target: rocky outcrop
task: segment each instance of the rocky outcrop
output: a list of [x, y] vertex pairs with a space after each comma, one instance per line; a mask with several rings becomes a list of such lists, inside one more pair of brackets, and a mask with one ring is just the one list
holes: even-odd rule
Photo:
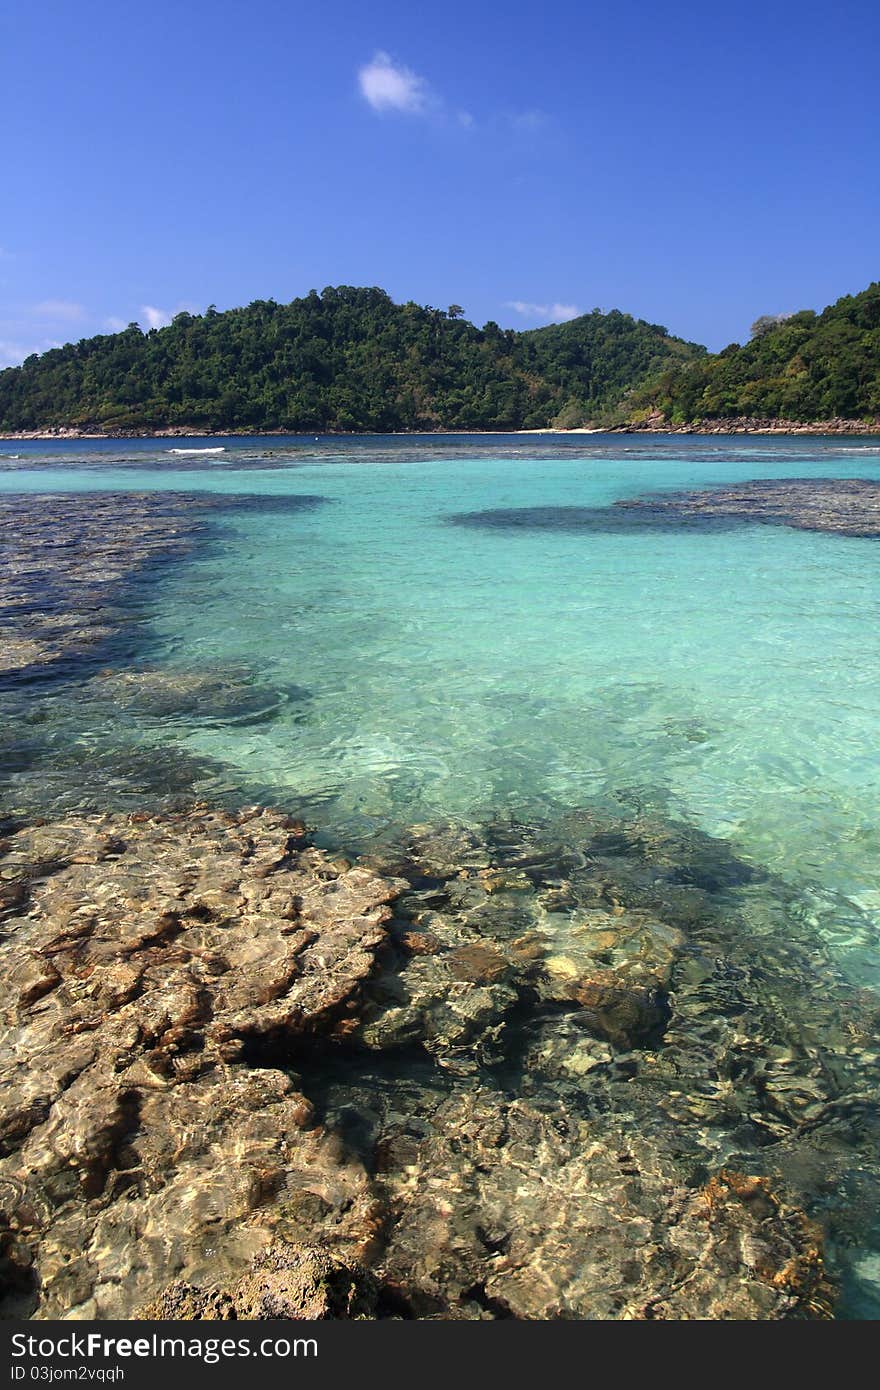
[[551, 827], [419, 828], [356, 863], [313, 849], [299, 824], [255, 807], [233, 814], [199, 807], [173, 814], [84, 817], [7, 828], [0, 849], [0, 1081], [0, 1265], [7, 1317], [153, 1317], [688, 1318], [826, 1316], [833, 1299], [811, 1205], [828, 1213], [827, 1171], [852, 1193], [847, 1163], [858, 1147], [840, 1134], [874, 1112], [876, 1009], [847, 987], [791, 922], [766, 917], [759, 876], [718, 842], [649, 817], [615, 821], [583, 811]]
[[222, 1276], [291, 1226], [300, 1240], [314, 1227], [326, 1230], [327, 1244], [359, 1255], [375, 1240], [375, 1205], [363, 1165], [342, 1156], [336, 1138], [315, 1125], [312, 1106], [289, 1071], [242, 1065], [247, 1052], [282, 1036], [289, 1047], [346, 1026], [383, 937], [396, 884], [303, 847], [297, 829], [271, 813], [197, 814], [163, 819], [135, 818], [124, 823], [79, 819], [18, 831], [4, 842], [3, 1038], [2, 1182], [7, 1269], [24, 1307], [38, 1284], [41, 1316], [125, 1316], [175, 1276]]
[[880, 417], [871, 420], [836, 417], [818, 421], [801, 421], [772, 417], [749, 417], [743, 416], [714, 419], [704, 419], [684, 424], [672, 424], [661, 410], [652, 410], [641, 417], [630, 420], [623, 424], [611, 426], [608, 432], [621, 433], [711, 434], [716, 435], [740, 434], [777, 435], [880, 435]]
[[381, 1315], [380, 1287], [378, 1281], [362, 1266], [355, 1263], [346, 1265], [319, 1248], [295, 1248], [279, 1242], [257, 1255], [249, 1272], [231, 1283], [228, 1288], [200, 1288], [178, 1281], [141, 1312], [143, 1318], [162, 1320], [286, 1320], [373, 1319]]

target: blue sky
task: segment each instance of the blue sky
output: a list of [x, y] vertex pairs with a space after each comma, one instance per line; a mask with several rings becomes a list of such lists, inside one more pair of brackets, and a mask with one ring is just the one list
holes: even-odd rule
[[724, 8], [696, 0], [528, 3], [517, 0], [435, 4], [278, 0], [151, 0], [147, 6], [97, 0], [7, 0], [1, 23], [4, 152], [0, 220], [0, 362], [134, 321], [158, 325], [180, 308], [228, 307], [261, 297], [285, 300], [332, 283], [383, 285], [395, 299], [463, 307], [471, 319], [527, 327], [596, 307], [619, 307], [715, 348], [744, 337], [757, 314], [821, 306], [880, 277], [880, 110], [876, 99], [880, 14], [876, 1], [748, 0]]

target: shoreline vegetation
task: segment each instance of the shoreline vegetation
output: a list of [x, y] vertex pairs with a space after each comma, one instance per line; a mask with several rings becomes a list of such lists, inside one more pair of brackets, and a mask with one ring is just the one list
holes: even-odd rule
[[712, 434], [880, 434], [880, 281], [817, 312], [762, 316], [752, 326], [750, 340], [715, 353], [670, 334], [669, 329], [615, 310], [596, 310], [568, 321], [520, 332], [489, 322], [480, 328], [466, 320], [458, 304], [445, 309], [395, 302], [381, 288], [331, 287], [286, 304], [258, 300], [244, 308], [178, 314], [169, 326], [144, 333], [135, 322], [120, 332], [69, 343], [0, 372], [0, 436], [6, 439], [288, 434], [338, 435], [653, 432]]
[[480, 328], [466, 320], [458, 304], [445, 309], [395, 302], [382, 289], [341, 286], [283, 304], [268, 300], [221, 312], [211, 307], [202, 315], [179, 313], [169, 326], [144, 333], [135, 322], [117, 334], [101, 335], [36, 355], [0, 373], [0, 431], [20, 431], [62, 427], [93, 431], [150, 431], [169, 428], [323, 433], [509, 429], [589, 425], [614, 410], [629, 390], [706, 354], [704, 348], [671, 336], [666, 328], [616, 311], [594, 311], [567, 322], [517, 333], [490, 321]]

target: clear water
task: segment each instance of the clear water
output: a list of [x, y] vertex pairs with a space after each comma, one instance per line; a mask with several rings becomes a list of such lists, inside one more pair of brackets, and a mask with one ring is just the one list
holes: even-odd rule
[[[329, 504], [310, 513], [231, 513], [222, 524], [222, 542], [160, 582], [151, 597], [150, 662], [185, 667], [244, 662], [274, 687], [305, 687], [309, 698], [288, 702], [263, 726], [181, 716], [163, 722], [162, 738], [222, 761], [233, 780], [282, 800], [319, 807], [323, 835], [357, 844], [386, 825], [453, 817], [480, 820], [499, 812], [537, 815], [599, 799], [651, 806], [729, 839], [740, 854], [799, 884], [860, 980], [880, 979], [880, 640], [880, 549], [874, 541], [766, 527], [636, 534], [464, 529], [448, 523], [452, 513], [490, 508], [559, 505], [601, 506], [648, 491], [784, 476], [880, 476], [877, 442], [812, 440], [632, 441], [593, 436], [574, 440], [486, 440], [226, 441], [222, 456], [174, 455], [155, 441], [10, 446], [0, 487], [11, 490], [150, 489], [270, 494], [320, 493]], [[146, 720], [143, 737], [156, 738], [156, 720]]]
[[766, 526], [637, 533], [483, 529], [450, 524], [452, 514], [500, 507], [602, 506], [643, 493], [766, 477], [880, 477], [878, 441], [589, 437], [225, 441], [222, 456], [173, 455], [158, 441], [0, 445], [0, 490], [11, 491], [152, 490], [262, 495], [321, 494], [328, 502], [312, 512], [230, 511], [214, 519], [215, 538], [190, 561], [154, 579], [139, 636], [143, 661], [175, 669], [248, 667], [271, 689], [294, 692], [264, 722], [212, 717], [207, 709], [157, 718], [94, 701], [90, 686], [12, 692], [4, 707], [6, 719], [39, 717], [85, 749], [116, 736], [208, 756], [223, 768], [216, 790], [305, 808], [326, 842], [360, 849], [395, 826], [452, 819], [480, 822], [502, 815], [551, 818], [584, 803], [654, 810], [729, 840], [737, 854], [789, 884], [800, 909], [853, 983], [880, 987], [880, 542]]

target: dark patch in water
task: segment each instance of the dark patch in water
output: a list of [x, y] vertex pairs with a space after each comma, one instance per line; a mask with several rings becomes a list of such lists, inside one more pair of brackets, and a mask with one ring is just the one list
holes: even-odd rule
[[619, 500], [608, 507], [553, 506], [520, 508], [503, 508], [454, 514], [446, 518], [451, 524], [484, 528], [615, 533], [694, 530], [727, 530], [746, 524], [772, 525], [860, 538], [880, 538], [880, 482], [869, 479], [757, 479], [713, 489], [702, 489]]
[[609, 507], [554, 506], [492, 509], [454, 514], [447, 518], [450, 524], [468, 527], [505, 530], [551, 530], [561, 532], [577, 532], [627, 534], [649, 531], [666, 531], [699, 530], [726, 531], [744, 523], [740, 518], [698, 517], [682, 516], [658, 507], [629, 511], [617, 502]]
[[5, 580], [0, 600], [0, 686], [73, 677], [89, 665], [132, 661], [142, 634], [145, 587], [163, 566], [187, 559], [210, 543], [216, 519], [233, 514], [297, 513], [314, 510], [327, 499], [309, 494], [277, 497], [246, 494], [98, 492], [93, 493], [0, 495], [0, 550]]
[[222, 511], [242, 512], [253, 514], [292, 514], [304, 511], [311, 511], [334, 500], [325, 496], [314, 494], [268, 495], [258, 494], [204, 494], [211, 499], [207, 507]]

